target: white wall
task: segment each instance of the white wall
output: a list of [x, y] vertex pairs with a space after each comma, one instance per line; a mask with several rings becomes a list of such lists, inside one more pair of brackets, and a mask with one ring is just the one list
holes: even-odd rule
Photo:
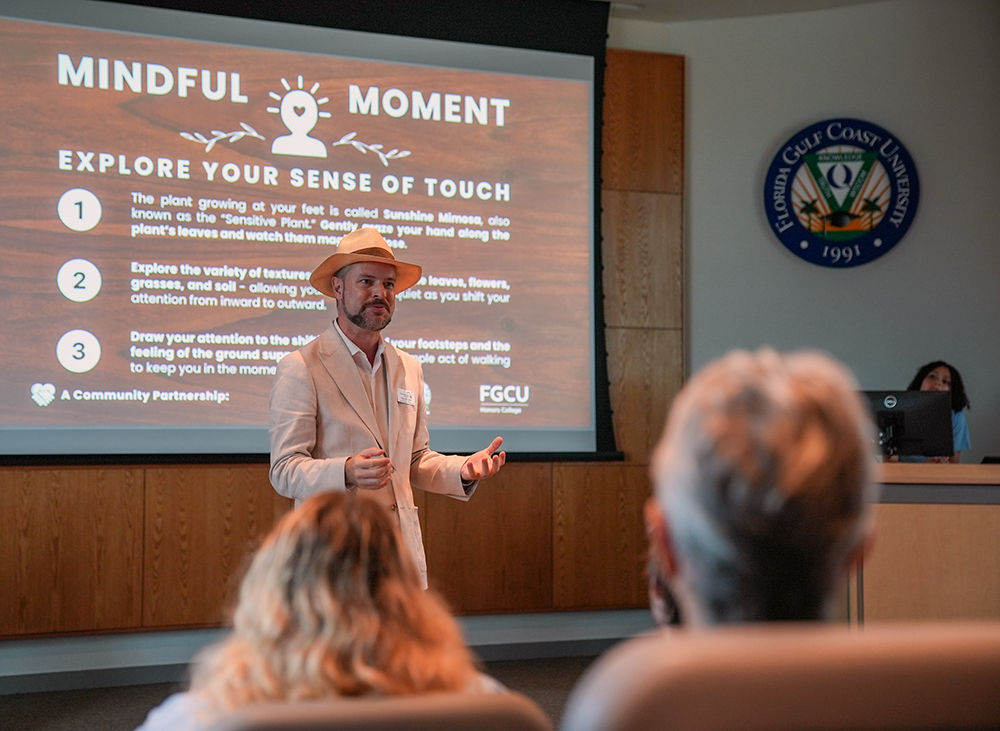
[[[953, 363], [962, 373], [972, 405], [969, 416], [973, 447], [962, 462], [978, 462], [984, 454], [1000, 454], [1000, 89], [1000, 2], [995, 0], [895, 0], [841, 9], [739, 19], [660, 24], [611, 19], [609, 46], [685, 55], [687, 78], [686, 219], [688, 366], [691, 372], [733, 347], [821, 348], [850, 365], [865, 389], [904, 388], [920, 364], [940, 358]], [[907, 235], [891, 251], [872, 263], [840, 271], [811, 265], [788, 253], [771, 232], [763, 215], [763, 179], [771, 159], [785, 140], [809, 124], [833, 117], [855, 117], [886, 128], [907, 146], [921, 178], [919, 210]]]

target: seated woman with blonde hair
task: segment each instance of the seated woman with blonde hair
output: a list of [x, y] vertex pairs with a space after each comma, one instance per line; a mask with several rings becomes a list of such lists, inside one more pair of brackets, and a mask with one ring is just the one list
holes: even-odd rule
[[257, 552], [242, 583], [231, 637], [201, 653], [195, 662], [190, 691], [176, 694], [152, 711], [138, 731], [207, 728], [228, 711], [259, 702], [304, 701], [341, 696], [410, 695], [434, 692], [503, 692], [503, 685], [478, 671], [454, 618], [438, 593], [423, 590], [416, 567], [404, 551], [397, 531], [382, 507], [363, 494], [328, 492], [315, 495], [279, 521]]

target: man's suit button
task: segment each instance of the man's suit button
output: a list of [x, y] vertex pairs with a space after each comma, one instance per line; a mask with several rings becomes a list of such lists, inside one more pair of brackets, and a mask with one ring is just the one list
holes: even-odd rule
[[390, 507], [390, 510], [394, 512], [397, 510], [397, 506], [396, 504], [392, 504]]

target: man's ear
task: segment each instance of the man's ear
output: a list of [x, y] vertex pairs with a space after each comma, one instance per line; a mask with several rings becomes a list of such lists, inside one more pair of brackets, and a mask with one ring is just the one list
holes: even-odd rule
[[672, 579], [677, 571], [677, 564], [673, 549], [669, 529], [659, 504], [653, 496], [645, 502], [644, 513], [647, 536], [649, 543], [650, 558], [657, 564], [661, 576], [665, 579]]
[[334, 275], [331, 280], [331, 284], [335, 299], [339, 302], [342, 300], [343, 290], [343, 286], [344, 284], [342, 279]]

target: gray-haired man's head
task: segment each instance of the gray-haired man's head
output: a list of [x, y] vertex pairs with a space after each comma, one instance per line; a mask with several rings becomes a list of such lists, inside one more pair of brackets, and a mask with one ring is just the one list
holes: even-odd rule
[[874, 456], [871, 419], [852, 375], [844, 366], [817, 352], [783, 354], [762, 349], [756, 353], [736, 351], [708, 365], [693, 377], [676, 399], [651, 464], [656, 497], [646, 509], [651, 539], [651, 577], [669, 585], [686, 622], [710, 624], [735, 622], [811, 620], [829, 616], [840, 582], [870, 536], [876, 488], [872, 479]]

